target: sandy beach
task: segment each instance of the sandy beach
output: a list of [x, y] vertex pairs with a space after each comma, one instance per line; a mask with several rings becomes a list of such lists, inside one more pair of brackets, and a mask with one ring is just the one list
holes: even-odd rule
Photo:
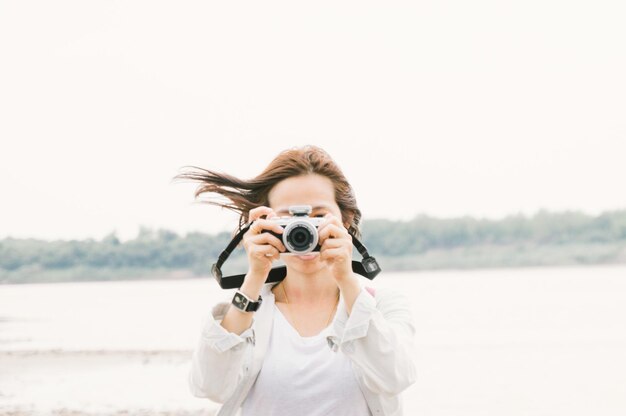
[[[403, 393], [405, 415], [452, 416], [506, 415], [510, 416], [585, 415], [622, 416], [626, 413], [626, 331], [626, 267], [592, 268], [549, 268], [434, 272], [385, 274], [371, 283], [377, 287], [400, 287], [412, 296], [416, 330], [415, 358], [418, 370], [418, 381]], [[0, 286], [0, 415], [78, 415], [214, 415], [218, 405], [204, 398], [193, 397], [188, 389], [187, 378], [192, 351], [199, 338], [203, 321], [213, 302], [233, 296], [209, 279], [181, 281], [97, 282]]]
[[99, 415], [160, 415], [213, 416], [217, 407], [209, 401], [191, 397], [183, 383], [191, 353], [190, 351], [157, 350], [147, 351], [119, 350], [98, 350], [68, 351], [57, 350], [44, 350], [0, 351], [0, 367], [2, 371], [0, 378], [0, 416], [35, 415], [92, 416]]

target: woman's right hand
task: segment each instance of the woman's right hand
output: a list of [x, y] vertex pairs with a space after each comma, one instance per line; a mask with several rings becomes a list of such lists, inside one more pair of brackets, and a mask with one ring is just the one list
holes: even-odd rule
[[[285, 253], [286, 249], [281, 240], [272, 234], [261, 232], [264, 230], [272, 231], [282, 235], [283, 231], [283, 227], [268, 219], [277, 216], [272, 209], [264, 206], [260, 206], [249, 211], [249, 220], [252, 224], [248, 231], [243, 235], [243, 245], [247, 253], [249, 266], [247, 277], [261, 279], [265, 281], [271, 269], [273, 260], [279, 260], [281, 251]], [[266, 219], [259, 218], [266, 214]]]

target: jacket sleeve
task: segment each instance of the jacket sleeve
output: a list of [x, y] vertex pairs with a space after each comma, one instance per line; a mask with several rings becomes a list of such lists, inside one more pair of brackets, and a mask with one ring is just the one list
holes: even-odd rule
[[377, 293], [375, 298], [363, 286], [347, 319], [336, 319], [335, 330], [339, 338], [339, 349], [351, 359], [356, 371], [361, 374], [367, 387], [378, 395], [382, 393], [395, 395], [404, 390], [416, 381], [416, 368], [413, 357], [415, 348], [414, 340], [415, 328], [412, 312], [407, 297], [401, 293], [387, 289], [376, 289]]
[[188, 384], [190, 392], [197, 397], [208, 398], [218, 403], [223, 403], [233, 393], [243, 376], [246, 358], [250, 357], [255, 340], [254, 333], [254, 316], [251, 327], [247, 329], [240, 335], [228, 331], [220, 324], [230, 304], [227, 301], [216, 305], [203, 322], [201, 334], [196, 347], [192, 354], [191, 366], [188, 375]]

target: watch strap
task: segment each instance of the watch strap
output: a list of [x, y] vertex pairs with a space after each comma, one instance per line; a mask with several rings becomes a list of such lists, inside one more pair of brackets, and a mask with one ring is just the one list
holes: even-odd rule
[[237, 290], [234, 295], [232, 300], [232, 304], [236, 307], [242, 311], [247, 312], [253, 312], [259, 309], [259, 308], [262, 303], [262, 298], [260, 295], [257, 301], [254, 301], [242, 292], [239, 290]]

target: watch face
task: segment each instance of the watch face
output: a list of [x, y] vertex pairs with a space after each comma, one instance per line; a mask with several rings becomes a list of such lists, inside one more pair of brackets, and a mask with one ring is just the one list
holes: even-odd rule
[[246, 308], [247, 304], [247, 299], [241, 295], [239, 294], [235, 294], [233, 301], [234, 305], [243, 310]]

